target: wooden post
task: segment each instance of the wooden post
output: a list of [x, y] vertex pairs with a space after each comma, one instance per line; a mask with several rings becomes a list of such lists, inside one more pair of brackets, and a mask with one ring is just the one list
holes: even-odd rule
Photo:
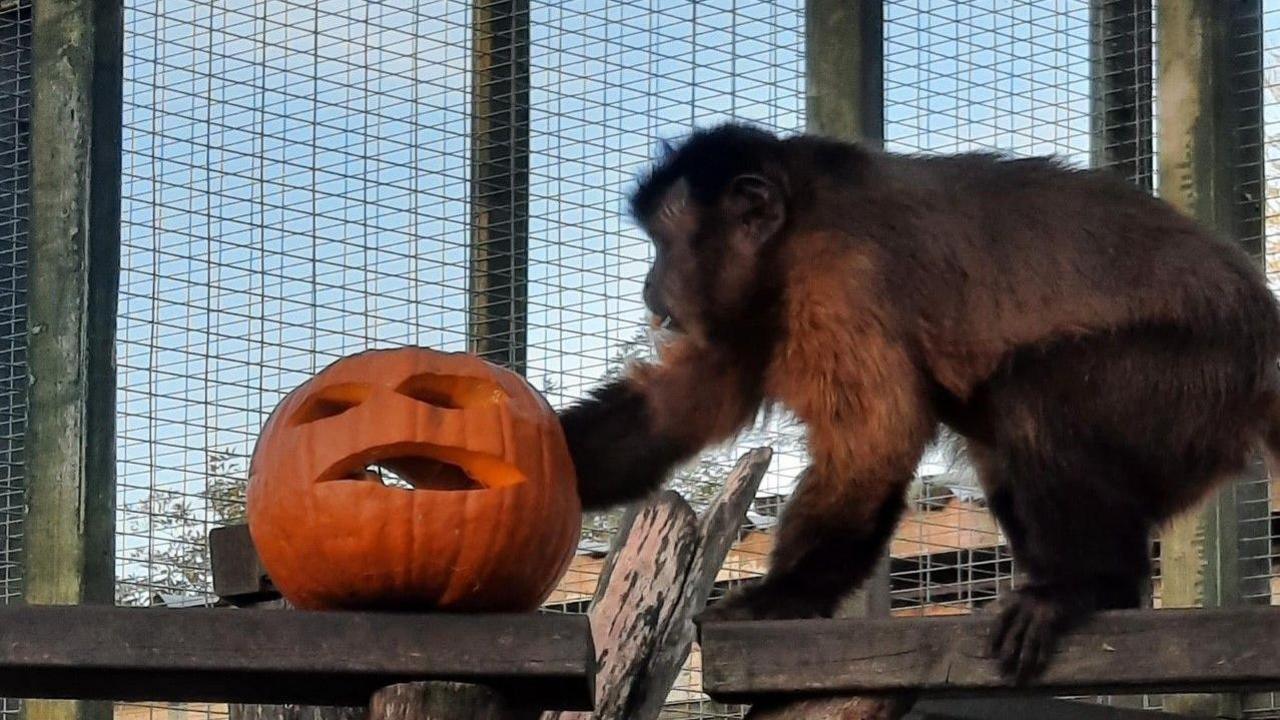
[[[1242, 213], [1240, 167], [1260, 166], [1260, 162], [1242, 163], [1241, 122], [1260, 112], [1262, 79], [1259, 55], [1251, 67], [1241, 67], [1234, 46], [1241, 23], [1252, 25], [1251, 34], [1261, 38], [1261, 14], [1257, 1], [1223, 3], [1212, 0], [1191, 0], [1160, 5], [1159, 44], [1160, 147], [1159, 152], [1160, 196], [1228, 237], [1240, 238], [1251, 252], [1260, 256], [1261, 232], [1240, 235], [1246, 214], [1261, 218], [1260, 212]], [[1162, 534], [1162, 603], [1164, 607], [1225, 606], [1236, 604], [1240, 599], [1237, 484], [1230, 484], [1203, 508], [1178, 518]], [[1166, 697], [1166, 708], [1187, 714], [1237, 718], [1241, 712], [1237, 695], [1183, 695]], [[1237, 73], [1247, 74], [1253, 98], [1249, 101], [1237, 81]]]
[[[883, 0], [806, 0], [806, 123], [808, 132], [841, 139], [857, 141], [875, 147], [883, 146]], [[761, 707], [751, 709], [750, 718], [827, 717], [849, 720], [885, 720], [898, 717], [909, 709], [910, 703], [878, 699], [845, 697], [805, 702], [803, 706]], [[841, 616], [888, 616], [890, 608], [889, 557], [888, 548], [870, 576], [858, 590], [844, 600], [837, 612]]]
[[[806, 5], [806, 123], [808, 132], [864, 143], [876, 147], [883, 146], [883, 0], [807, 0]], [[890, 609], [888, 549], [869, 579], [841, 605], [840, 615], [887, 615]]]
[[370, 702], [368, 720], [533, 720], [539, 716], [536, 711], [519, 711], [511, 707], [502, 695], [481, 685], [445, 682], [417, 682], [389, 686], [374, 694]]
[[469, 352], [523, 374], [526, 360], [529, 141], [529, 0], [474, 0], [472, 20], [471, 191], [471, 238]]
[[[114, 352], [119, 272], [120, 180], [123, 26], [121, 0], [42, 0], [34, 4], [32, 48], [32, 177], [28, 291], [29, 375], [29, 422], [26, 441], [28, 511], [25, 522], [25, 597], [31, 604], [106, 603], [114, 602], [114, 469], [115, 375]], [[110, 717], [109, 703], [27, 702], [27, 717], [40, 720]]]
[[806, 117], [807, 131], [848, 140], [857, 140], [878, 146], [883, 144], [883, 0], [806, 0]]
[[599, 664], [596, 675], [596, 700], [593, 712], [546, 713], [541, 720], [657, 720], [696, 635], [693, 619], [705, 606], [709, 593], [773, 455], [769, 448], [757, 448], [743, 455], [700, 519], [680, 495], [668, 490], [631, 509], [624, 520], [603, 571], [589, 612]]

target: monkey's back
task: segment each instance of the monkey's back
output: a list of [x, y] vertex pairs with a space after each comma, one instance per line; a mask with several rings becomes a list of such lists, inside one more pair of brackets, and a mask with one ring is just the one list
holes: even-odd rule
[[1012, 349], [1069, 336], [1153, 326], [1173, 328], [1196, 341], [1246, 343], [1261, 361], [1271, 363], [1280, 352], [1280, 312], [1260, 270], [1240, 248], [1209, 233], [1168, 204], [1106, 173], [1074, 170], [1048, 159], [1002, 159], [984, 154], [938, 158], [876, 157], [878, 182], [864, 184], [876, 198], [867, 209], [882, 225], [869, 235], [882, 246], [888, 282], [904, 303], [903, 322], [944, 377], [968, 377], [973, 381]]

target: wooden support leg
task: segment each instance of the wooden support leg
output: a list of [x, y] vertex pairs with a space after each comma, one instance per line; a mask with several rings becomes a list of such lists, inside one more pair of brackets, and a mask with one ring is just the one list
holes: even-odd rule
[[746, 716], [746, 720], [899, 720], [911, 710], [914, 701], [900, 697], [880, 698], [860, 696], [821, 698], [772, 704], [756, 704]]
[[370, 700], [368, 720], [532, 720], [540, 715], [538, 711], [521, 711], [511, 706], [501, 694], [483, 685], [436, 681], [393, 684], [376, 692]]

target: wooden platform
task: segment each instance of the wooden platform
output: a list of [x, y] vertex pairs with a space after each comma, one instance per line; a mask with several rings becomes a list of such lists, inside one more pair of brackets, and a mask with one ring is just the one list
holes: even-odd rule
[[375, 690], [391, 684], [421, 680], [451, 680], [488, 685], [534, 709], [590, 710], [593, 705], [594, 651], [587, 617], [543, 614], [497, 615], [440, 615], [292, 612], [234, 609], [158, 609], [79, 606], [0, 606], [0, 697], [120, 700], [205, 701], [323, 705], [364, 705]]
[[963, 617], [810, 620], [707, 623], [701, 627], [703, 688], [712, 698], [725, 702], [749, 702], [786, 696], [918, 693], [922, 698], [978, 697], [989, 698], [1007, 695], [1070, 695], [1262, 691], [1280, 688], [1280, 606], [1221, 610], [1208, 609], [1117, 611], [1099, 614], [1065, 638], [1041, 679], [1017, 688], [1004, 679], [984, 650], [993, 618], [986, 614]]

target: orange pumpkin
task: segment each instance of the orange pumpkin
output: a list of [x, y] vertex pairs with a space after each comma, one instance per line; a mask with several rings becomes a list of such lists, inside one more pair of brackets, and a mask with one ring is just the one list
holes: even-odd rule
[[[273, 412], [264, 427], [251, 459], [247, 492], [247, 518], [253, 541], [266, 569], [283, 596], [300, 609], [534, 610], [551, 592], [570, 562], [582, 522], [573, 468], [556, 415], [543, 398], [518, 375], [470, 355], [411, 347], [367, 352], [339, 360], [290, 393]], [[414, 487], [398, 487], [384, 483], [380, 471], [391, 472]]]

